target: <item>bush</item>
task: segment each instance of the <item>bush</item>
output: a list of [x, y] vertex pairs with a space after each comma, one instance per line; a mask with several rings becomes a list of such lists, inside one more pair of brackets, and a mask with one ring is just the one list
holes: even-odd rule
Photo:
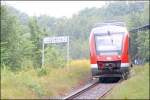
[[42, 76], [47, 75], [48, 72], [46, 68], [41, 68], [37, 69], [37, 74], [38, 76]]
[[149, 65], [147, 64], [143, 66], [136, 66], [132, 69], [135, 71], [135, 76], [132, 77], [125, 81], [124, 81], [112, 90], [112, 92], [106, 97], [103, 99], [148, 99], [149, 97]]
[[8, 69], [5, 69], [8, 67], [2, 68], [1, 77], [1, 98], [4, 99], [35, 99], [48, 98], [54, 96], [58, 96], [63, 95], [73, 88], [74, 87], [78, 85], [82, 80], [82, 82], [87, 79], [90, 72], [89, 61], [87, 60], [78, 60], [76, 61], [71, 61], [69, 65], [69, 67], [59, 67], [55, 68], [51, 67], [52, 66], [42, 68], [34, 69], [33, 67], [29, 67], [29, 69], [26, 68], [28, 67], [23, 67], [27, 69], [23, 69], [15, 73]]

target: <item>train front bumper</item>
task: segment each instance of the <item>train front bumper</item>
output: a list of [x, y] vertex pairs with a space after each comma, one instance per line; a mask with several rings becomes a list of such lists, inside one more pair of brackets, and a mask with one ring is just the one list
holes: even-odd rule
[[130, 71], [129, 70], [129, 64], [126, 63], [124, 64], [125, 63], [121, 64], [120, 68], [118, 69], [104, 69], [102, 70], [98, 68], [97, 64], [93, 64], [91, 67], [92, 75], [94, 77], [121, 77], [123, 73]]

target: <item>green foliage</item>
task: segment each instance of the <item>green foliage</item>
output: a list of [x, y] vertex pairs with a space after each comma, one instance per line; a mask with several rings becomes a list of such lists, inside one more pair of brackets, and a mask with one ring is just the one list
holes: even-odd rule
[[21, 37], [22, 29], [18, 20], [15, 16], [10, 14], [7, 8], [8, 7], [2, 6], [1, 9], [1, 27], [2, 25], [1, 30], [1, 49], [2, 47], [1, 51], [2, 57], [1, 59], [2, 63], [12, 68], [12, 69], [16, 69], [16, 67], [20, 67], [20, 66], [22, 59], [20, 59], [21, 57], [21, 52], [20, 50], [22, 45], [21, 44], [21, 40], [22, 42]]
[[35, 81], [30, 77], [26, 77], [26, 79], [25, 80], [21, 80], [25, 86], [29, 88], [39, 96], [39, 97], [44, 95], [44, 92], [40, 84], [37, 84], [39, 83]]
[[31, 37], [30, 35], [30, 40], [31, 40], [33, 45], [32, 52], [35, 52], [32, 54], [32, 58], [34, 66], [35, 67], [40, 67], [41, 65], [40, 61], [41, 63], [41, 55], [42, 41], [42, 36], [43, 34], [41, 30], [39, 25], [38, 24], [37, 19], [34, 17], [30, 19], [29, 24], [30, 33]]
[[[90, 32], [94, 24], [106, 20], [124, 20], [127, 24], [128, 30], [144, 25], [149, 23], [149, 2], [144, 3], [138, 2], [126, 3], [125, 1], [121, 2], [119, 1], [117, 2], [109, 3], [105, 6], [101, 8], [88, 8], [81, 10], [78, 14], [74, 14], [71, 18], [61, 17], [63, 18], [55, 18], [48, 16], [42, 15], [39, 17], [30, 17], [23, 13], [21, 13], [12, 7], [1, 5], [1, 45], [0, 43], [1, 51], [1, 69], [4, 71], [1, 73], [2, 79], [2, 98], [14, 98], [15, 96], [25, 98], [37, 98], [43, 96], [56, 95], [63, 91], [63, 92], [70, 89], [70, 87], [77, 83], [77, 80], [82, 79], [87, 76], [87, 72], [89, 72], [89, 68], [85, 69], [83, 65], [87, 67], [89, 65], [86, 60], [82, 62], [78, 61], [70, 64], [71, 68], [67, 74], [68, 67], [64, 67], [66, 64], [66, 44], [61, 44], [60, 46], [54, 45], [50, 46], [49, 44], [45, 46], [45, 68], [41, 68], [41, 59], [42, 39], [47, 36], [52, 36], [69, 35], [70, 39], [70, 59], [76, 59], [89, 58], [89, 38]], [[131, 39], [131, 55], [133, 60], [138, 56], [144, 61], [149, 61], [149, 30], [144, 32], [134, 33], [130, 33]], [[14, 69], [20, 69], [20, 70], [14, 73], [10, 70]], [[33, 66], [38, 69], [37, 70], [33, 69]], [[51, 68], [53, 70], [51, 73]], [[54, 90], [54, 92], [51, 91]]]
[[149, 64], [145, 64], [144, 66], [135, 66], [133, 70], [135, 71], [135, 75], [128, 79], [129, 80], [124, 81], [112, 90], [112, 92], [106, 97], [102, 99], [149, 99]]
[[64, 95], [65, 93], [70, 91], [74, 86], [78, 86], [79, 83], [82, 82], [86, 81], [89, 78], [86, 76], [90, 75], [90, 71], [89, 62], [88, 60], [79, 60], [75, 61], [71, 61], [70, 64], [69, 69], [67, 66], [59, 68], [56, 69], [56, 68], [49, 67], [45, 68], [33, 69], [35, 68], [29, 68], [25, 70], [24, 69], [19, 71], [16, 73], [13, 72], [6, 67], [1, 70], [1, 99], [43, 99], [48, 99], [51, 97], [57, 97], [61, 95]]
[[[63, 17], [61, 18], [56, 18], [44, 15], [38, 17], [34, 16], [35, 17], [29, 17], [25, 14], [18, 11], [11, 7], [7, 6], [1, 6], [1, 64], [8, 66], [13, 69], [33, 66], [38, 69], [41, 65], [41, 59], [42, 39], [47, 36], [51, 36], [70, 35], [70, 59], [77, 59], [88, 58], [90, 53], [89, 52], [89, 38], [90, 32], [92, 28], [95, 23], [102, 22], [105, 20], [124, 20], [127, 24], [128, 30], [144, 25], [149, 23], [149, 2], [136, 2], [116, 1], [118, 2], [107, 3], [104, 7], [100, 8], [86, 8], [82, 10], [77, 14], [75, 14], [70, 18]], [[131, 52], [132, 60], [139, 56], [143, 59], [148, 60], [149, 53], [147, 48], [149, 47], [148, 32], [144, 32], [140, 33], [130, 33], [131, 39]], [[45, 49], [45, 66], [62, 67], [66, 64], [66, 46], [63, 44], [59, 46], [51, 46], [47, 45]]]
[[[46, 47], [45, 52], [45, 66], [48, 66], [46, 67], [50, 66], [55, 68], [62, 67], [66, 64], [67, 60], [65, 60], [66, 56], [65, 58], [66, 55], [63, 55], [64, 52], [67, 53], [67, 51], [66, 49], [68, 48], [64, 48], [66, 50], [66, 51], [64, 51], [60, 50], [59, 53], [57, 49], [58, 49], [54, 44], [52, 44], [54, 45], [50, 47]], [[64, 49], [62, 48], [60, 48], [59, 49]]]
[[146, 32], [140, 32], [139, 31], [138, 36], [136, 40], [136, 41], [138, 45], [137, 50], [138, 50], [137, 55], [138, 56], [143, 59], [143, 60], [148, 62], [149, 60], [149, 55], [150, 57], [149, 53], [150, 49], [149, 51], [149, 31], [144, 31]]
[[36, 70], [38, 71], [37, 72], [38, 76], [43, 76], [48, 74], [46, 73], [48, 73], [46, 68], [40, 68]]
[[[136, 33], [130, 33], [131, 39], [131, 56], [133, 61], [136, 58], [140, 58], [144, 61], [148, 61], [149, 57], [148, 58], [149, 54], [148, 50], [149, 46], [149, 42], [148, 44], [149, 40], [148, 38], [149, 36], [149, 30], [147, 31], [144, 32], [144, 31]], [[132, 29], [136, 28], [149, 23], [149, 4], [147, 3], [144, 4], [143, 12], [133, 12], [130, 14], [126, 16], [125, 17], [127, 25], [129, 30]]]

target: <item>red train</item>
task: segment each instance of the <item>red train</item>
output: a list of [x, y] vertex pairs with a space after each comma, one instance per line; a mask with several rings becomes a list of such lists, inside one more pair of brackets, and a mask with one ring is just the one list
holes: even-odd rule
[[90, 36], [89, 42], [90, 48], [90, 58], [91, 66], [92, 76], [96, 78], [105, 77], [124, 77], [126, 80], [129, 74], [130, 70], [130, 69], [132, 66], [131, 62], [130, 61], [130, 52], [129, 54], [130, 38], [129, 33], [123, 22], [104, 22], [106, 23], [101, 23], [96, 25], [92, 30]]

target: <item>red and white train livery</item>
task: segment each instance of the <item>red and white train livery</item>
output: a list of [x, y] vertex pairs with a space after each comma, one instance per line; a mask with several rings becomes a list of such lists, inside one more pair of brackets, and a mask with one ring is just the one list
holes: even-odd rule
[[90, 59], [92, 74], [93, 77], [119, 77], [126, 76], [126, 78], [128, 74], [131, 66], [130, 60], [129, 49], [129, 42], [130, 36], [129, 38], [129, 33], [126, 28], [123, 22], [108, 22], [106, 23], [102, 23], [92, 29], [90, 36], [89, 42], [90, 48]]

